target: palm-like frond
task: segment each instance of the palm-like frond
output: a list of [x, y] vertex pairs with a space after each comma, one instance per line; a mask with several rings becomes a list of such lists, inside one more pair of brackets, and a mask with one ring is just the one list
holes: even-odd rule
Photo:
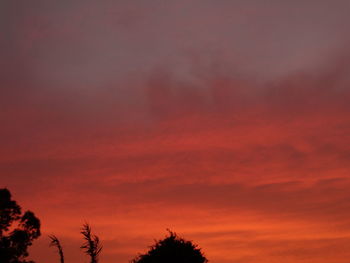
[[54, 235], [50, 235], [49, 238], [51, 239], [50, 246], [53, 246], [57, 248], [60, 258], [60, 262], [63, 263], [64, 263], [64, 258], [63, 249], [58, 238]]
[[89, 255], [91, 259], [91, 263], [97, 263], [98, 261], [98, 257], [102, 249], [102, 247], [101, 243], [99, 239], [96, 235], [92, 234], [91, 228], [89, 224], [85, 223], [81, 229], [81, 233], [84, 237], [85, 241], [81, 247], [87, 255]]

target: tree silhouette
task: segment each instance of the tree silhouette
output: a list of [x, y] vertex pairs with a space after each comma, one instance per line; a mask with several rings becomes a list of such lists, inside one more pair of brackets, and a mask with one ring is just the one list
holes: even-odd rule
[[0, 189], [0, 263], [33, 263], [33, 261], [26, 261], [26, 257], [28, 256], [28, 247], [32, 245], [32, 242], [40, 236], [40, 220], [30, 211], [26, 211], [23, 215], [20, 206], [12, 198], [10, 191], [5, 188]]
[[96, 235], [92, 234], [90, 225], [86, 223], [82, 226], [81, 233], [84, 236], [85, 242], [81, 247], [85, 252], [86, 254], [90, 256], [91, 260], [90, 262], [93, 263], [97, 263], [98, 261], [98, 257], [102, 249], [102, 246], [99, 239]]
[[177, 234], [168, 230], [169, 234], [165, 239], [157, 241], [154, 245], [150, 247], [149, 251], [145, 254], [141, 254], [137, 257], [130, 262], [132, 263], [205, 263], [209, 261], [203, 256], [201, 249], [190, 241], [187, 241], [177, 236]]
[[50, 246], [53, 246], [57, 248], [58, 253], [60, 257], [60, 263], [64, 263], [64, 258], [63, 249], [59, 240], [55, 235], [50, 235], [49, 237], [51, 240]]

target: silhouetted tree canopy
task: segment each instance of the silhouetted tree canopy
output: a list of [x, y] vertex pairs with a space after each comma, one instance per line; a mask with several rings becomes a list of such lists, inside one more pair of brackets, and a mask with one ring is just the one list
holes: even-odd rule
[[155, 245], [151, 246], [149, 251], [145, 254], [141, 254], [136, 258], [131, 261], [131, 263], [205, 263], [209, 261], [203, 256], [201, 249], [190, 241], [187, 241], [179, 237], [174, 233], [168, 230], [170, 234], [165, 239], [157, 241]]
[[26, 211], [23, 215], [20, 206], [12, 199], [11, 194], [8, 189], [0, 189], [0, 263], [23, 263], [34, 262], [32, 261], [26, 261], [28, 247], [32, 245], [32, 242], [40, 236], [40, 220], [30, 211]]

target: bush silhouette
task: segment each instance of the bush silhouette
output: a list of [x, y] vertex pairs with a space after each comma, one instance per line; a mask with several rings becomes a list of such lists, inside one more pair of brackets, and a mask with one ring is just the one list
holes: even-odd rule
[[32, 245], [32, 242], [40, 236], [40, 220], [31, 211], [27, 211], [22, 215], [21, 208], [12, 198], [11, 194], [8, 189], [4, 188], [0, 190], [0, 263], [28, 263], [34, 261], [26, 261], [28, 247]]
[[187, 241], [179, 237], [168, 229], [169, 235], [164, 239], [156, 242], [155, 245], [151, 246], [149, 251], [145, 254], [141, 254], [137, 257], [130, 262], [132, 263], [204, 263], [209, 262], [202, 253], [200, 248], [199, 248], [194, 244], [190, 241]]

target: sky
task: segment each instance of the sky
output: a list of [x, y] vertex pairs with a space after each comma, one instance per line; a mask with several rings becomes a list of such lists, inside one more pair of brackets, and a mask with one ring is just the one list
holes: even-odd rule
[[42, 236], [30, 250], [30, 258], [38, 262], [54, 263], [59, 259], [54, 249], [49, 247], [49, 233], [58, 236], [64, 247], [67, 262], [89, 262], [79, 248], [83, 241], [79, 232], [83, 223], [88, 222], [103, 242], [102, 263], [128, 262], [166, 234], [167, 228], [199, 245], [211, 263], [330, 263], [348, 263], [350, 252], [350, 54], [349, 46], [350, 4], [348, 0], [265, 1], [253, 0], [180, 0], [176, 1], [84, 0], [67, 1], [37, 0], [30, 1], [6, 0], [0, 2], [0, 187], [7, 187], [23, 209], [31, 209], [42, 221]]

